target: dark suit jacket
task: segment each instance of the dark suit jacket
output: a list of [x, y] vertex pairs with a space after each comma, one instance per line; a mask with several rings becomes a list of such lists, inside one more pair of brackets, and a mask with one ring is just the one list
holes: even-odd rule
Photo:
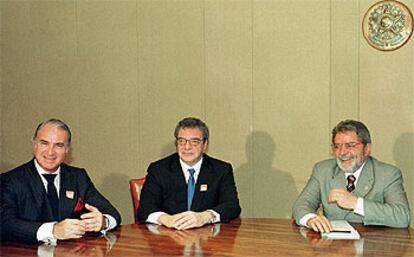
[[[150, 164], [144, 185], [142, 189], [138, 211], [138, 221], [144, 224], [149, 214], [160, 211], [170, 214], [175, 214], [187, 211], [187, 184], [179, 160], [179, 155], [176, 153], [158, 161]], [[222, 222], [226, 222], [239, 216], [241, 211], [231, 164], [212, 158], [204, 154], [202, 165], [197, 181], [193, 200], [191, 210], [197, 212], [204, 211], [210, 208], [220, 214], [220, 218]]]
[[365, 225], [380, 225], [392, 227], [408, 227], [410, 223], [410, 209], [406, 194], [403, 185], [403, 180], [401, 172], [397, 167], [381, 162], [370, 156], [361, 172], [360, 176], [353, 194], [364, 199], [364, 216], [359, 215], [350, 210], [342, 209], [335, 203], [328, 202], [328, 194], [332, 188], [344, 188], [347, 184], [343, 170], [342, 172], [334, 159], [323, 161], [316, 164], [313, 171], [312, 176], [294, 204], [293, 209], [293, 215], [298, 225], [301, 218], [308, 213], [315, 213], [321, 203], [323, 207], [324, 215], [330, 220], [345, 220], [355, 223], [362, 223]]
[[[6, 173], [0, 174], [1, 188], [1, 210], [0, 208], [2, 240], [10, 240], [31, 243], [37, 242], [36, 234], [38, 229], [43, 223], [54, 221], [52, 211], [47, 196], [45, 188], [37, 171], [33, 159], [31, 161], [16, 168]], [[72, 167], [62, 163], [60, 177], [59, 208], [59, 221], [69, 218], [78, 218], [83, 211], [75, 211], [75, 207], [79, 201], [90, 204], [98, 208], [101, 213], [110, 215], [115, 218], [118, 225], [122, 221], [118, 212], [107, 199], [98, 192], [84, 169]]]

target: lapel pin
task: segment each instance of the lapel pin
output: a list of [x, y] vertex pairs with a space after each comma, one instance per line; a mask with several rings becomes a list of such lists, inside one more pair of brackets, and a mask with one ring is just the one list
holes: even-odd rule
[[74, 192], [72, 191], [66, 191], [66, 197], [70, 199], [74, 199]]
[[202, 184], [200, 187], [200, 191], [202, 192], [207, 191], [207, 184]]

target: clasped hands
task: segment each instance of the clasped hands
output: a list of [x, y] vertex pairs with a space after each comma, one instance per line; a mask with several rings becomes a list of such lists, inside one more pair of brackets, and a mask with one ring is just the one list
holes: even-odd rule
[[[336, 203], [340, 207], [344, 209], [352, 210], [356, 207], [358, 199], [356, 196], [344, 189], [334, 188], [329, 192], [328, 197], [328, 203]], [[324, 215], [319, 215], [311, 218], [307, 221], [307, 226], [313, 230], [317, 232], [329, 232], [333, 230], [332, 226], [330, 222]]]
[[189, 211], [184, 212], [173, 215], [165, 214], [161, 215], [158, 220], [159, 223], [169, 228], [174, 228], [178, 230], [184, 230], [192, 228], [200, 227], [208, 223], [213, 220], [214, 216], [210, 211], [197, 212]]
[[98, 232], [102, 230], [105, 226], [104, 217], [102, 213], [95, 207], [89, 204], [85, 204], [85, 207], [89, 212], [82, 214], [79, 219], [65, 219], [55, 224], [53, 228], [53, 234], [56, 239], [61, 240], [75, 238], [80, 238], [87, 232]]

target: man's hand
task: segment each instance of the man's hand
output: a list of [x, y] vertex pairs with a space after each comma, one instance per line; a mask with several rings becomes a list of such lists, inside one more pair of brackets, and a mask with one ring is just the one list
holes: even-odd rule
[[105, 223], [103, 214], [95, 207], [89, 204], [85, 204], [85, 208], [90, 211], [90, 212], [82, 214], [80, 217], [85, 224], [85, 230], [88, 232], [98, 232], [104, 229]]
[[61, 240], [77, 238], [81, 238], [85, 233], [86, 231], [85, 226], [85, 222], [81, 220], [73, 219], [66, 219], [62, 221], [53, 225], [53, 235], [56, 239]]
[[338, 206], [345, 209], [352, 210], [356, 208], [358, 198], [350, 192], [344, 189], [335, 188], [330, 191], [328, 196], [328, 200], [331, 204], [332, 203], [336, 202]]
[[313, 230], [317, 232], [329, 232], [334, 229], [333, 228], [330, 222], [326, 217], [322, 215], [318, 215], [308, 220], [306, 225]]
[[212, 213], [208, 211], [200, 212], [187, 211], [185, 212], [173, 215], [164, 214], [159, 217], [159, 221], [161, 224], [170, 228], [174, 228], [180, 230], [184, 230], [192, 228], [200, 227], [210, 222], [214, 218]]

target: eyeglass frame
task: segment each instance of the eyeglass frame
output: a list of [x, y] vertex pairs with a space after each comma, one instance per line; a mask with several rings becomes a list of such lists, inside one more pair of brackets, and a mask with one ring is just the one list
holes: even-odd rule
[[351, 150], [355, 149], [358, 145], [363, 144], [365, 147], [365, 144], [361, 142], [350, 142], [346, 143], [341, 143], [343, 144], [338, 143], [334, 143], [331, 145], [334, 150], [338, 150], [342, 148], [345, 148], [347, 150]]
[[[178, 146], [184, 146], [189, 142], [191, 146], [195, 147], [200, 145], [200, 144], [205, 142], [207, 140], [204, 138], [196, 138], [186, 139], [182, 137], [177, 137], [175, 141]], [[180, 140], [181, 142], [181, 143], [179, 142]]]

